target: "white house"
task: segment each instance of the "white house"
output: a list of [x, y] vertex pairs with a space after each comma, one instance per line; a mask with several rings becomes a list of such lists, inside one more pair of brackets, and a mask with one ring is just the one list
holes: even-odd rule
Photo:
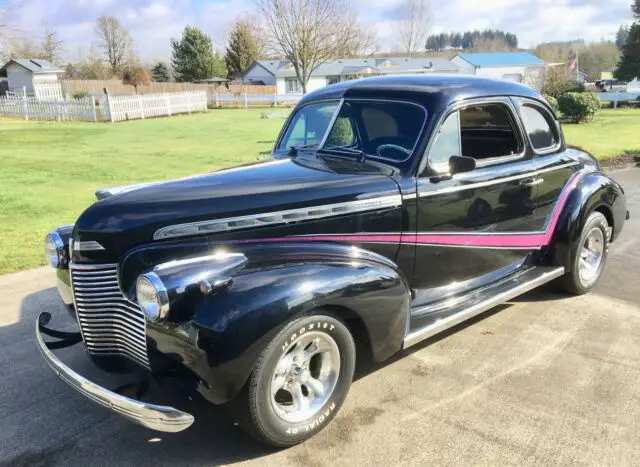
[[[320, 65], [312, 74], [307, 85], [308, 92], [339, 82], [354, 79], [370, 76], [387, 75], [441, 73], [458, 73], [459, 69], [457, 65], [443, 58], [433, 57], [420, 58], [402, 57], [389, 57], [387, 58], [352, 58], [331, 60]], [[302, 94], [302, 87], [298, 81], [295, 71], [290, 61], [284, 60], [257, 60], [252, 63], [243, 74], [242, 78], [243, 84], [275, 85], [279, 94]]]
[[58, 80], [60, 74], [65, 72], [48, 61], [41, 59], [11, 59], [0, 69], [0, 73], [6, 74], [7, 78], [9, 91], [22, 92], [25, 88], [27, 93], [36, 95], [39, 98], [62, 97], [60, 83]]
[[535, 55], [529, 52], [501, 52], [497, 53], [461, 53], [455, 56], [451, 61], [460, 68], [460, 73], [469, 74], [493, 78], [506, 79], [536, 86], [536, 85], [541, 84], [544, 76], [545, 62]]

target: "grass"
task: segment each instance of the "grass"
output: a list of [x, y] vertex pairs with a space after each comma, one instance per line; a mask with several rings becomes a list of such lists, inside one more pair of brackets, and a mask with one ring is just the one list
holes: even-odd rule
[[586, 124], [563, 124], [563, 131], [568, 143], [584, 148], [600, 159], [606, 159], [630, 153], [640, 153], [640, 109], [623, 108], [621, 109], [603, 109], [593, 122]]
[[280, 118], [260, 119], [260, 110], [237, 110], [215, 110], [204, 114], [116, 123], [45, 122], [0, 119], [0, 274], [43, 264], [42, 241], [47, 232], [59, 225], [73, 222], [85, 208], [95, 200], [94, 193], [98, 188], [141, 181], [169, 179], [213, 170], [256, 160], [270, 150], [284, 120]]
[[[260, 119], [261, 110], [217, 110], [202, 114], [107, 124], [72, 122], [42, 122], [14, 120], [0, 120], [0, 274], [43, 264], [42, 253], [42, 237], [57, 225], [73, 222], [94, 199], [95, 189], [115, 185], [173, 178], [253, 161], [269, 152], [283, 122], [282, 118]], [[629, 152], [640, 152], [640, 109], [604, 110], [593, 123], [580, 125], [563, 125], [568, 142], [580, 146], [601, 157], [610, 157]]]

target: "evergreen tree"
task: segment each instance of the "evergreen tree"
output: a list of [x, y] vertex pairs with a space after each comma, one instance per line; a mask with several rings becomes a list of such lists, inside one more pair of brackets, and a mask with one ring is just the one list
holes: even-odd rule
[[[225, 67], [220, 67], [221, 58], [218, 54], [214, 54], [212, 40], [203, 31], [196, 27], [186, 26], [180, 40], [171, 39], [171, 45], [173, 50], [171, 58], [171, 63], [175, 73], [177, 81], [186, 82], [192, 82], [202, 80], [214, 76]], [[222, 76], [226, 76], [225, 72]]]
[[629, 26], [623, 25], [621, 25], [618, 30], [616, 34], [616, 38], [615, 41], [617, 47], [621, 50], [624, 45], [625, 44], [629, 34]]
[[631, 7], [636, 21], [632, 25], [629, 30], [629, 34], [625, 43], [622, 49], [622, 57], [615, 73], [615, 77], [621, 80], [630, 81], [637, 77], [640, 78], [640, 0], [635, 0]]
[[151, 70], [151, 77], [154, 82], [170, 82], [170, 73], [169, 68], [166, 63], [162, 62], [158, 62]]
[[234, 25], [230, 35], [224, 58], [230, 79], [237, 73], [242, 73], [252, 62], [260, 57], [260, 49], [258, 40], [254, 34], [252, 26], [248, 21], [237, 21]]

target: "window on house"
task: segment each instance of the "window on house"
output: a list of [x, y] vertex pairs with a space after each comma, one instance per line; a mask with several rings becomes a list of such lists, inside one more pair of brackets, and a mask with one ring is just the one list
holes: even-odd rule
[[339, 75], [334, 75], [330, 76], [327, 76], [327, 85], [330, 85], [335, 84], [340, 82], [341, 80]]
[[285, 78], [285, 89], [286, 93], [300, 93], [302, 92], [302, 88], [299, 81], [298, 81], [297, 77], [292, 77], [294, 78]]
[[534, 149], [539, 150], [549, 149], [555, 146], [560, 139], [551, 118], [547, 113], [540, 110], [535, 107], [526, 104], [521, 107], [520, 111], [524, 125]]

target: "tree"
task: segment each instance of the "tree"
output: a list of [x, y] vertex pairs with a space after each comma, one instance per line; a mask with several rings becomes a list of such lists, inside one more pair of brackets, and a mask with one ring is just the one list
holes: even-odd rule
[[102, 49], [104, 54], [104, 58], [110, 69], [112, 74], [119, 74], [127, 65], [131, 61], [132, 49], [132, 40], [129, 34], [115, 17], [111, 16], [102, 16], [97, 20], [95, 31], [99, 41], [98, 47]]
[[169, 68], [166, 63], [162, 62], [158, 62], [151, 70], [151, 77], [154, 82], [170, 82], [170, 72]]
[[261, 58], [259, 40], [256, 34], [254, 25], [244, 18], [243, 20], [236, 21], [230, 34], [224, 58], [228, 72], [228, 77], [233, 78], [236, 73], [242, 73], [254, 61]]
[[134, 86], [135, 93], [137, 94], [138, 90], [138, 86], [142, 85], [146, 85], [150, 84], [150, 77], [148, 71], [143, 67], [137, 64], [128, 67], [124, 70], [122, 83]]
[[580, 70], [586, 73], [588, 80], [592, 82], [601, 78], [601, 74], [603, 70], [614, 67], [618, 63], [620, 56], [620, 52], [615, 44], [610, 41], [601, 41], [588, 44], [579, 50], [579, 64]]
[[623, 45], [624, 46], [629, 35], [629, 26], [625, 25], [621, 25], [618, 30], [616, 34], [616, 36], [615, 43], [618, 48], [618, 49], [622, 50]]
[[190, 82], [202, 80], [216, 75], [216, 73], [224, 73], [220, 76], [226, 76], [224, 62], [218, 53], [214, 54], [212, 39], [197, 27], [186, 26], [180, 40], [171, 39], [171, 45], [173, 50], [171, 58], [171, 63], [176, 75], [177, 80], [183, 82]]
[[45, 27], [44, 36], [41, 45], [41, 53], [40, 51], [41, 58], [45, 59], [54, 64], [57, 61], [62, 50], [63, 41], [58, 38], [58, 34], [56, 30], [51, 28], [47, 26]]
[[262, 19], [263, 36], [269, 51], [288, 60], [305, 94], [307, 90], [307, 84], [311, 75], [320, 65], [344, 52], [345, 43], [352, 46], [360, 40], [361, 30], [357, 22], [357, 15], [347, 0], [255, 0]]
[[576, 89], [577, 85], [575, 78], [575, 75], [566, 65], [560, 64], [561, 65], [548, 66], [545, 72], [544, 83], [542, 89], [543, 94], [557, 98], [561, 95], [569, 91]]
[[516, 49], [518, 45], [518, 39], [515, 34], [497, 30], [488, 29], [483, 31], [475, 30], [475, 31], [444, 33], [429, 36], [426, 40], [426, 50], [439, 51], [449, 48], [468, 50], [504, 51]]
[[431, 22], [429, 0], [405, 0], [400, 9], [402, 18], [399, 25], [399, 43], [402, 50], [408, 55], [417, 52], [425, 47], [428, 34]]
[[640, 0], [635, 0], [631, 7], [636, 21], [631, 25], [627, 39], [622, 50], [622, 57], [618, 64], [618, 67], [615, 73], [615, 77], [621, 80], [630, 81], [637, 77], [640, 78]]

